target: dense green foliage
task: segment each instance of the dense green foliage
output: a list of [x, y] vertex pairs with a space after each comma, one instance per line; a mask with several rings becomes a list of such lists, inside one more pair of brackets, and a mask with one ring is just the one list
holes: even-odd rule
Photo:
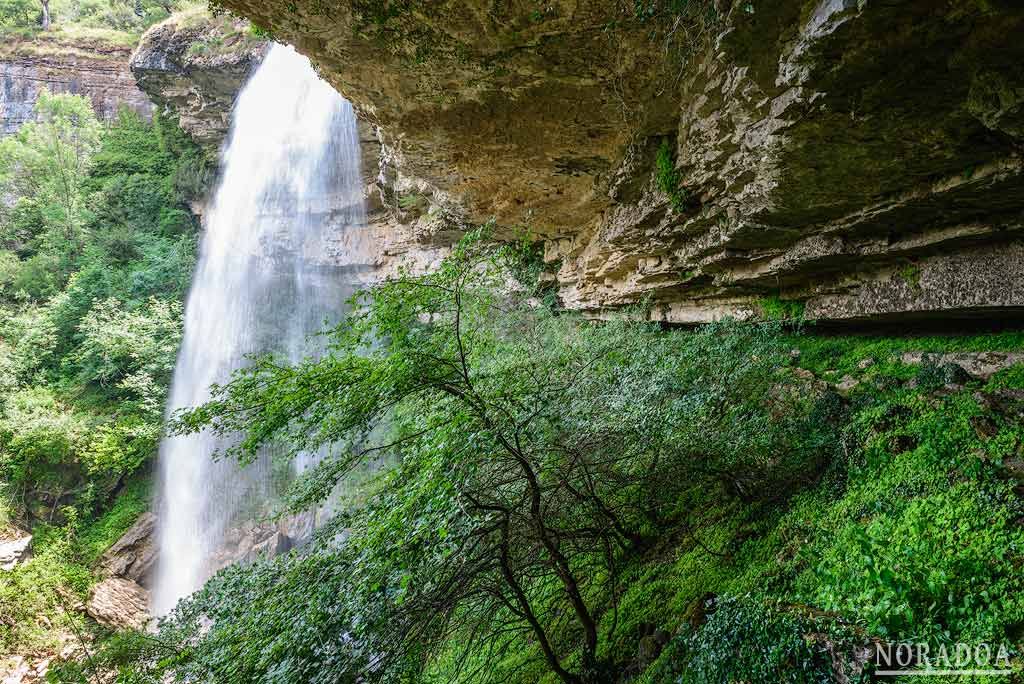
[[62, 622], [68, 618], [55, 593], [59, 587], [77, 602], [91, 581], [90, 566], [102, 550], [117, 538], [146, 506], [145, 483], [134, 477], [156, 450], [161, 428], [163, 405], [181, 333], [181, 309], [194, 261], [196, 224], [186, 205], [199, 188], [194, 179], [209, 176], [202, 155], [176, 128], [157, 118], [151, 125], [127, 111], [109, 128], [98, 123], [86, 98], [42, 92], [37, 107], [38, 121], [25, 124], [16, 135], [0, 140], [0, 194], [13, 200], [0, 206], [0, 525], [12, 524], [35, 531], [35, 558], [11, 573], [0, 574], [0, 621], [14, 627], [1, 633], [0, 644], [7, 651], [37, 646], [47, 637], [41, 621]]
[[[267, 443], [283, 444], [282, 456], [327, 444], [331, 455], [292, 488], [286, 506], [292, 512], [332, 501], [344, 510], [309, 546], [279, 558], [224, 570], [166, 620], [156, 639], [121, 639], [98, 656], [136, 682], [159, 682], [169, 669], [184, 681], [578, 682], [794, 682], [865, 681], [863, 649], [870, 643], [991, 644], [1019, 654], [1024, 613], [1022, 504], [1018, 480], [1024, 426], [1017, 368], [998, 373], [990, 382], [947, 385], [941, 366], [901, 363], [903, 350], [1018, 349], [1019, 333], [918, 339], [821, 337], [783, 332], [778, 323], [722, 323], [691, 331], [666, 331], [625, 318], [594, 325], [539, 303], [532, 290], [508, 286], [523, 257], [509, 247], [495, 252], [469, 238], [435, 274], [385, 283], [367, 294], [349, 320], [330, 333], [330, 354], [292, 366], [264, 357], [215, 392], [213, 402], [179, 416], [179, 430], [211, 429], [241, 436], [227, 454], [245, 460]], [[357, 496], [338, 499], [337, 486], [348, 474], [389, 463]], [[852, 374], [860, 383], [845, 397], [793, 367], [796, 363], [830, 379]]]
[[[293, 511], [324, 503], [344, 475], [381, 459], [397, 464], [378, 479], [373, 496], [339, 516], [310, 553], [224, 573], [177, 611], [171, 633], [180, 630], [203, 645], [175, 664], [179, 676], [234, 681], [403, 680], [447, 657], [456, 676], [469, 655], [500, 654], [512, 638], [530, 638], [549, 669], [568, 682], [606, 680], [615, 664], [605, 651], [598, 622], [615, 607], [621, 568], [654, 546], [666, 527], [694, 536], [711, 500], [761, 502], [782, 498], [830, 455], [832, 428], [816, 395], [776, 372], [788, 352], [771, 326], [710, 326], [682, 338], [625, 318], [597, 327], [537, 305], [525, 293], [499, 294], [509, 250], [494, 253], [467, 239], [437, 272], [419, 279], [400, 279], [375, 288], [331, 338], [331, 355], [292, 367], [264, 358], [215, 393], [215, 401], [182, 416], [183, 427], [244, 435], [229, 451], [244, 460], [272, 439], [288, 445], [291, 453], [330, 445], [333, 454], [296, 484], [288, 500]], [[340, 547], [331, 541], [342, 525], [347, 539]], [[447, 655], [453, 643], [461, 644], [459, 655]]]
[[27, 33], [34, 33], [44, 29], [44, 16], [48, 14], [50, 24], [47, 30], [57, 29], [85, 37], [119, 38], [119, 34], [136, 37], [148, 27], [164, 19], [185, 4], [179, 0], [0, 0], [0, 30], [12, 30]]

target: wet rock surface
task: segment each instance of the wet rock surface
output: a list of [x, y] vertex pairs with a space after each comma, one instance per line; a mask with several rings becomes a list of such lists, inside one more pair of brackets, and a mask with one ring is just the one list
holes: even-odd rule
[[144, 512], [121, 538], [105, 551], [100, 560], [100, 569], [109, 575], [122, 577], [149, 587], [150, 576], [155, 565], [157, 552], [155, 534], [157, 518], [152, 512]]

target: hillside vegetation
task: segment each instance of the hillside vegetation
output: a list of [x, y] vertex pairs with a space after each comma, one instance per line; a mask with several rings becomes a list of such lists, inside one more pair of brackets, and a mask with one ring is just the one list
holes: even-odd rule
[[186, 204], [209, 183], [210, 172], [200, 151], [172, 125], [158, 117], [150, 124], [128, 111], [110, 126], [98, 122], [87, 99], [72, 95], [51, 95], [44, 91], [37, 104], [38, 121], [24, 125], [16, 135], [0, 140], [0, 195], [9, 199], [0, 205], [0, 525], [34, 531], [35, 558], [0, 576], [0, 648], [7, 654], [50, 648], [72, 615], [65, 607], [83, 600], [91, 583], [91, 564], [149, 505], [147, 466], [158, 446], [165, 397], [181, 334], [182, 303], [195, 261], [197, 223]]
[[[691, 331], [662, 329], [627, 316], [596, 325], [552, 308], [532, 284], [509, 288], [510, 273], [529, 284], [538, 272], [529, 255], [509, 246], [495, 250], [479, 232], [468, 237], [436, 273], [420, 278], [404, 277], [371, 289], [348, 320], [332, 332], [331, 353], [293, 366], [268, 357], [241, 372], [206, 405], [179, 416], [175, 428], [241, 434], [227, 455], [246, 460], [268, 442], [287, 445], [283, 456], [329, 444], [331, 456], [295, 484], [283, 508], [292, 512], [322, 505], [349, 474], [389, 463], [308, 546], [280, 557], [225, 569], [163, 622], [157, 637], [121, 634], [95, 655], [94, 668], [119, 670], [127, 682], [160, 682], [171, 670], [180, 681], [247, 682], [799, 682], [868, 681], [875, 646], [911, 642], [952, 649], [955, 643], [1001, 647], [1017, 669], [1024, 612], [1021, 456], [1024, 386], [1019, 366], [980, 381], [939, 360], [904, 363], [904, 351], [1020, 350], [1020, 333], [928, 338], [823, 337], [787, 329], [781, 322], [724, 322]], [[79, 662], [61, 670], [64, 681], [87, 681], [90, 665]], [[842, 395], [829, 382], [849, 375]]]
[[191, 0], [0, 0], [0, 34], [12, 38], [35, 38], [40, 40], [72, 43], [88, 41], [133, 47], [145, 29], [165, 19], [177, 10], [199, 5]]

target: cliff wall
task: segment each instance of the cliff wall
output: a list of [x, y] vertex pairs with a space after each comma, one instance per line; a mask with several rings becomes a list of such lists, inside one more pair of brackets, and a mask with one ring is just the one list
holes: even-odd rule
[[0, 135], [7, 135], [16, 131], [24, 122], [32, 119], [39, 91], [46, 87], [52, 92], [80, 94], [89, 96], [98, 115], [107, 120], [114, 118], [121, 106], [126, 106], [146, 116], [152, 113], [152, 104], [138, 87], [128, 67], [128, 58], [131, 48], [94, 40], [70, 41], [63, 39], [49, 39], [46, 35], [32, 39], [14, 39], [9, 37], [0, 48]]
[[558, 0], [550, 3], [411, 0], [407, 2], [224, 0], [225, 6], [252, 19], [312, 57], [323, 73], [380, 131], [384, 177], [452, 221], [420, 231], [430, 242], [456, 234], [460, 223], [495, 219], [506, 236], [526, 230], [544, 240], [564, 305], [596, 314], [650, 297], [655, 318], [688, 323], [726, 315], [756, 315], [766, 299], [794, 300], [812, 318], [830, 320], [976, 316], [1001, 317], [1024, 307], [1021, 147], [1024, 125], [1024, 44], [1016, 39], [1024, 25], [1024, 9], [1018, 3], [849, 0], [707, 1], [680, 3]]
[[163, 110], [178, 117], [181, 128], [212, 154], [216, 154], [230, 127], [230, 116], [236, 95], [266, 51], [267, 42], [251, 35], [248, 23], [226, 16], [213, 18], [199, 9], [182, 14], [177, 14], [148, 30], [130, 57], [130, 69], [140, 87]]
[[[1024, 307], [1024, 160], [1024, 45], [1014, 38], [1024, 26], [1024, 9], [1016, 3], [846, 0], [687, 3], [681, 13], [668, 8], [679, 3], [556, 2], [491, 4], [473, 0], [335, 3], [227, 0], [225, 6], [250, 17], [313, 58], [322, 74], [355, 104], [364, 122], [367, 190], [383, 273], [403, 258], [427, 266], [470, 224], [495, 219], [501, 236], [529, 233], [542, 241], [564, 306], [596, 316], [639, 301], [653, 302], [652, 317], [673, 322], [699, 322], [725, 315], [758, 316], [774, 301], [822, 321], [1016, 316]], [[224, 134], [228, 97], [203, 93], [236, 89], [242, 74], [218, 62], [177, 61], [181, 32], [157, 28], [145, 37], [132, 66], [146, 90], [204, 130], [215, 119]], [[180, 87], [150, 75], [165, 54]]]

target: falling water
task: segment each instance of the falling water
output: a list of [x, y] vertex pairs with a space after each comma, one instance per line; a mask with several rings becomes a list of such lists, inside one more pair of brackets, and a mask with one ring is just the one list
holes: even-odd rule
[[[351, 105], [316, 76], [308, 60], [289, 47], [274, 45], [240, 94], [235, 105], [232, 130], [222, 160], [223, 176], [206, 222], [199, 261], [187, 303], [184, 338], [173, 381], [168, 411], [201, 404], [209, 397], [210, 383], [222, 383], [254, 353], [272, 351], [295, 360], [316, 350], [310, 335], [321, 329], [325, 320], [337, 319], [347, 294], [345, 280], [332, 265], [361, 249], [358, 238], [365, 223], [357, 129]], [[153, 590], [154, 614], [164, 615], [183, 597], [197, 589], [217, 567], [213, 560], [225, 543], [225, 534], [274, 494], [268, 454], [244, 469], [234, 462], [212, 459], [220, 441], [206, 433], [166, 438], [160, 449], [159, 562]]]

